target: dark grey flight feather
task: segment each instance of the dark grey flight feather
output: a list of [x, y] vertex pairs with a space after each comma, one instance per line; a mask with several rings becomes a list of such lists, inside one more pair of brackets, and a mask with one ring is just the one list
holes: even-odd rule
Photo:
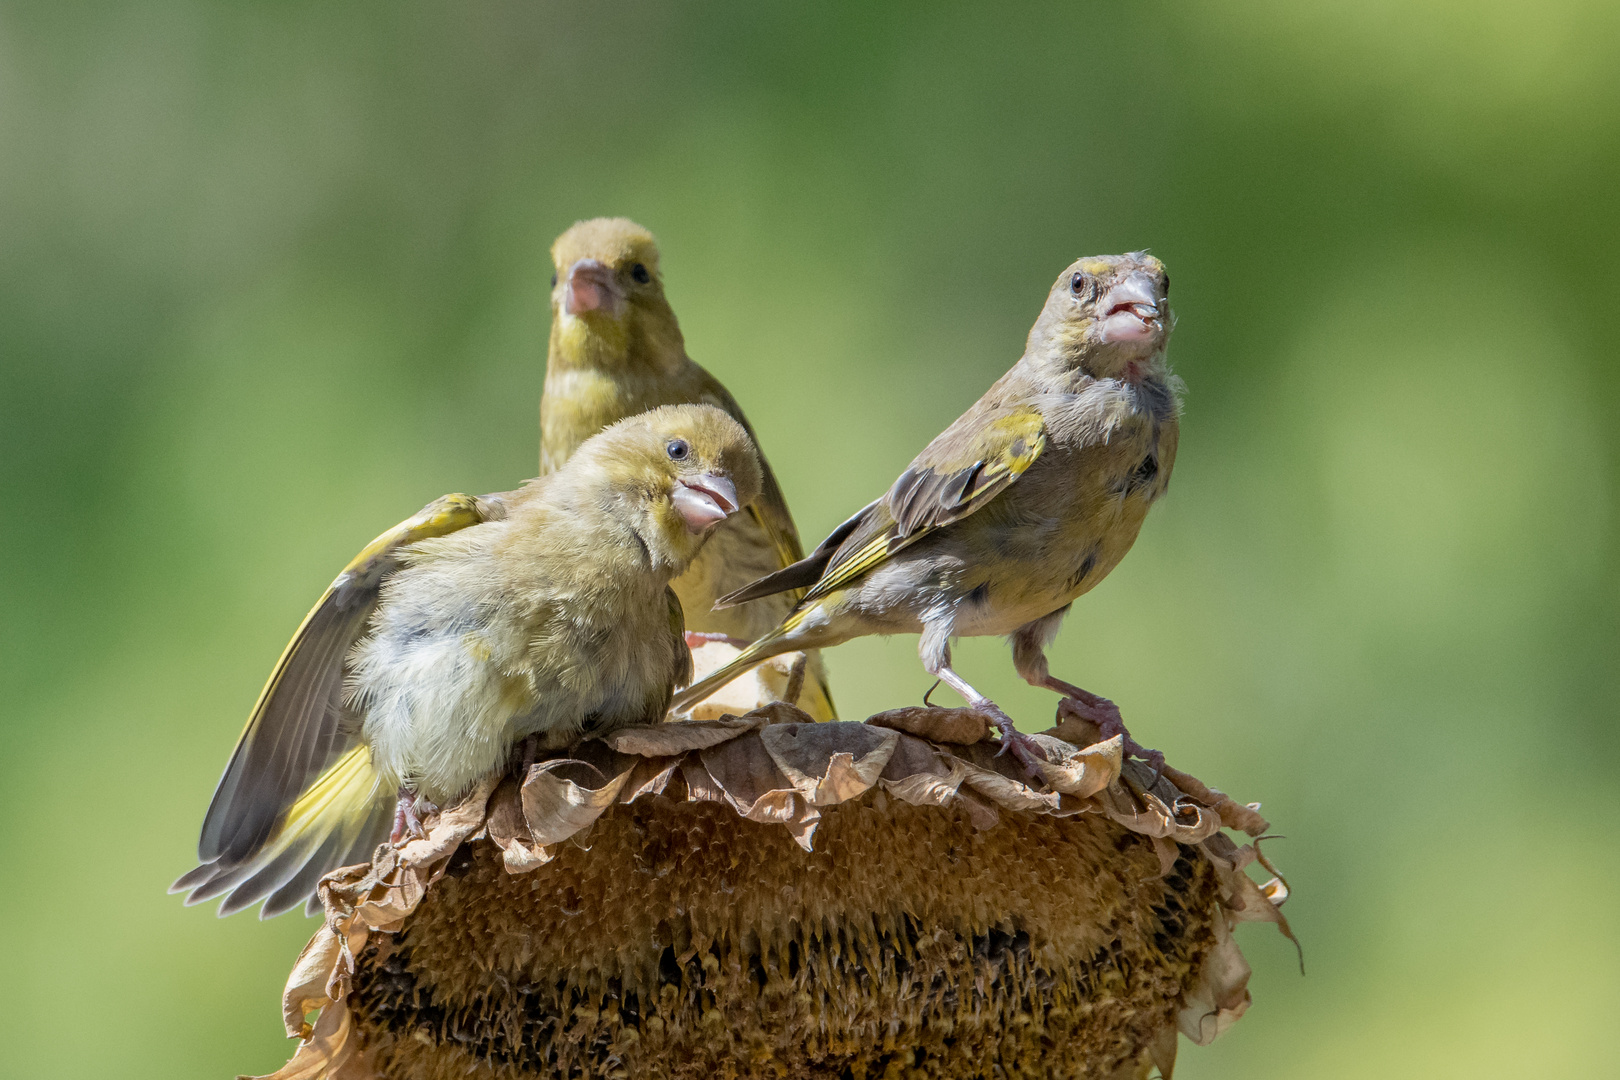
[[844, 541], [860, 524], [864, 517], [878, 502], [874, 501], [834, 529], [810, 555], [779, 570], [760, 578], [738, 590], [717, 599], [713, 606], [717, 609], [729, 607], [767, 596], [798, 589], [807, 589], [821, 577], [825, 568]]
[[333, 590], [303, 624], [263, 705], [236, 748], [216, 790], [201, 831], [198, 853], [200, 861], [230, 863], [251, 857], [272, 834], [281, 817], [309, 784], [348, 750], [352, 736], [343, 733], [342, 696], [345, 657], [363, 632], [376, 604], [376, 586], [362, 602], [345, 604], [344, 591]]

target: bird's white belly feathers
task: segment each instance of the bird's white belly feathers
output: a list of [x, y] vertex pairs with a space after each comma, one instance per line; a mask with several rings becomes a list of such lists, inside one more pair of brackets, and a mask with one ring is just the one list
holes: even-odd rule
[[362, 645], [354, 660], [350, 695], [365, 708], [362, 735], [371, 748], [374, 762], [385, 782], [409, 784], [429, 799], [438, 803], [458, 796], [484, 776], [504, 766], [513, 741], [511, 695], [506, 681], [490, 659], [479, 634], [440, 630], [410, 635], [377, 634]]
[[[493, 601], [462, 597], [448, 604], [428, 573], [405, 577], [349, 660], [348, 706], [361, 717], [360, 732], [385, 783], [406, 785], [440, 806], [460, 796], [483, 777], [506, 767], [515, 743], [530, 734], [543, 734], [545, 747], [567, 746], [589, 726], [594, 731], [653, 719], [659, 689], [672, 677], [676, 650], [685, 648], [665, 625], [668, 609], [662, 597], [629, 596], [611, 618], [585, 618], [592, 605], [566, 596], [542, 614], [516, 612]], [[438, 597], [438, 605], [418, 603], [424, 597]]]
[[1006, 605], [980, 606], [967, 599], [957, 604], [953, 623], [955, 637], [1008, 636], [1023, 626], [1042, 617], [1063, 606], [1061, 601], [1055, 598], [1051, 604], [1018, 606]]

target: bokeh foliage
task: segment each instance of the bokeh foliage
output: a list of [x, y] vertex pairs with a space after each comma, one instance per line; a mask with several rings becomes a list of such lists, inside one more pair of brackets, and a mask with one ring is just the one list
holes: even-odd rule
[[[0, 566], [0, 776], [8, 804], [0, 910], [4, 1075], [170, 1077], [271, 1069], [285, 1059], [276, 994], [309, 922], [214, 918], [162, 893], [188, 862], [205, 800], [263, 677], [309, 601], [360, 543], [441, 491], [504, 489], [533, 472], [551, 236], [584, 215], [626, 213], [655, 230], [692, 353], [727, 382], [755, 419], [810, 542], [871, 497], [1012, 360], [1052, 278], [1075, 255], [1149, 246], [1170, 265], [1180, 320], [1171, 357], [1191, 389], [1176, 479], [1130, 559], [1078, 607], [1053, 652], [1056, 670], [1120, 701], [1136, 732], [1184, 767], [1265, 808], [1287, 838], [1271, 846], [1297, 887], [1289, 912], [1309, 951], [1304, 980], [1285, 941], [1246, 929], [1256, 1009], [1213, 1049], [1184, 1051], [1179, 1077], [1599, 1075], [1611, 1069], [1620, 980], [1615, 820], [1620, 627], [1615, 527], [1620, 151], [1620, 8], [1601, 0], [1093, 5], [386, 3], [17, 4], [0, 6]], [[847, 644], [828, 657], [846, 715], [904, 703], [927, 687], [910, 638]], [[1038, 730], [1053, 702], [1018, 685], [999, 641], [965, 645], [962, 670]]]

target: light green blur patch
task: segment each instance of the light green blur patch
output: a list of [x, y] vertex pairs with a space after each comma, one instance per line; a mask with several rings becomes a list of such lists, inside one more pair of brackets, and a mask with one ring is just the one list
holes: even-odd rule
[[[360, 545], [441, 493], [503, 490], [534, 474], [552, 237], [580, 217], [625, 213], [653, 230], [692, 355], [728, 383], [759, 431], [809, 545], [890, 485], [914, 454], [1013, 363], [1057, 273], [1078, 256], [1152, 248], [1175, 280], [1172, 362], [1190, 388], [1176, 473], [1130, 556], [1077, 605], [1050, 653], [1054, 673], [1117, 700], [1140, 741], [1271, 816], [1310, 973], [1268, 928], [1243, 927], [1255, 1006], [1215, 1047], [1182, 1047], [1178, 1078], [1601, 1076], [1612, 1070], [1620, 959], [1612, 918], [1620, 596], [1615, 530], [1620, 131], [1619, 8], [1598, 2], [995, 6], [598, 5], [585, 14], [535, 5], [252, 6], [191, 0], [146, 12], [22, 2], [0, 12], [0, 496], [11, 512], [0, 535], [0, 776], [10, 813], [0, 834], [0, 1028], [7, 1075], [152, 1078], [269, 1071], [286, 1059], [277, 995], [310, 921], [215, 917], [163, 892], [189, 864], [208, 797], [265, 675], [311, 601]], [[846, 717], [917, 701], [928, 686], [912, 637], [853, 641], [826, 657]], [[1017, 679], [1003, 641], [960, 642], [956, 667], [1033, 731], [1047, 726], [1056, 702]]]
[[1514, 265], [1511, 250], [1448, 261], [1419, 253], [1381, 260], [1375, 273], [1355, 275], [1290, 345], [1295, 364], [1281, 391], [1306, 409], [1330, 547], [1325, 570], [1337, 577], [1348, 607], [1369, 629], [1423, 636], [1459, 616], [1457, 600], [1471, 605], [1467, 617], [1505, 628], [1599, 572], [1607, 533], [1611, 484], [1599, 426], [1603, 423], [1568, 332], [1567, 298], [1534, 280], [1505, 291], [1497, 268]]

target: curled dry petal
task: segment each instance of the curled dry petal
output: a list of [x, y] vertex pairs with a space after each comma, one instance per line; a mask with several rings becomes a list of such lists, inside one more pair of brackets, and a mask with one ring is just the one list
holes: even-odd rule
[[710, 720], [679, 721], [670, 723], [622, 728], [607, 736], [604, 741], [616, 751], [648, 757], [671, 756], [720, 744], [764, 726], [767, 719], [756, 710], [744, 717], [728, 715]]
[[903, 708], [877, 713], [867, 720], [868, 724], [891, 728], [935, 742], [964, 745], [980, 742], [987, 739], [993, 719], [987, 714], [971, 708], [949, 708], [924, 706]]

